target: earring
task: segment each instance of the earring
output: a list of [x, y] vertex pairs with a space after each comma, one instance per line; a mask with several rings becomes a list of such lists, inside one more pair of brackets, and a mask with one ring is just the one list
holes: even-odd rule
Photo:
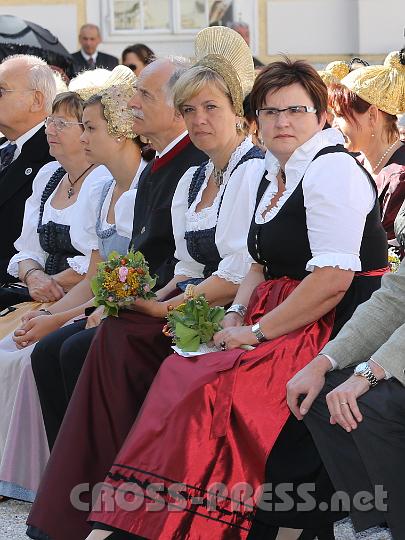
[[372, 132], [371, 137], [374, 138], [375, 136], [374, 132], [373, 134]]
[[117, 137], [116, 140], [119, 144], [120, 143], [122, 139], [120, 138], [122, 137]]
[[236, 129], [239, 130], [243, 130], [243, 126], [242, 122], [237, 122], [236, 125]]

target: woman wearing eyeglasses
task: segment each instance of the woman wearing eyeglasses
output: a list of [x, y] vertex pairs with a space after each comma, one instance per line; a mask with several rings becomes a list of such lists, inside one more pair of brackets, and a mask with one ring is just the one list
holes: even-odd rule
[[[88, 195], [88, 189], [81, 190], [82, 186], [92, 185], [92, 189], [101, 189], [102, 185], [109, 175], [108, 171], [103, 167], [96, 168], [89, 161], [80, 142], [83, 127], [81, 121], [83, 102], [79, 96], [72, 92], [58, 94], [53, 104], [52, 115], [45, 120], [47, 140], [50, 148], [50, 153], [56, 160], [44, 166], [39, 172], [33, 183], [33, 193], [26, 203], [22, 232], [15, 244], [18, 253], [11, 258], [7, 272], [21, 280], [20, 286], [0, 291], [2, 308], [26, 301], [32, 300], [45, 303], [60, 300], [68, 290], [82, 279], [88, 268], [92, 246], [98, 242], [94, 231], [81, 233], [79, 229], [75, 229], [76, 234], [72, 235], [71, 226], [73, 222], [84, 221], [77, 208]], [[9, 330], [8, 321], [17, 319], [16, 313], [0, 319], [0, 336], [4, 336]], [[18, 312], [24, 310], [22, 305]]]
[[[342, 514], [319, 510], [310, 505], [327, 499], [333, 491], [318, 454], [304, 425], [291, 416], [286, 401], [286, 383], [297, 371], [311, 360], [351, 315], [358, 304], [366, 300], [379, 285], [387, 263], [387, 244], [380, 221], [378, 202], [373, 181], [359, 163], [345, 151], [341, 134], [333, 129], [324, 129], [327, 107], [327, 89], [314, 69], [304, 62], [286, 60], [268, 65], [256, 78], [251, 97], [267, 152], [265, 173], [260, 184], [247, 245], [254, 261], [224, 319], [223, 330], [215, 335], [215, 343], [222, 351], [192, 359], [172, 354], [161, 366], [142, 409], [103, 486], [103, 500], [99, 500], [90, 518], [111, 531], [93, 531], [88, 540], [136, 538], [245, 539], [254, 521], [249, 538], [272, 540], [306, 538], [333, 539], [333, 520]], [[267, 481], [272, 484], [273, 492], [261, 501], [260, 486]], [[305, 488], [307, 482], [315, 483], [316, 491]], [[274, 509], [268, 501], [284, 503]], [[241, 349], [242, 344], [253, 346], [249, 351]], [[120, 501], [133, 501], [131, 509]], [[125, 492], [137, 493], [126, 500]], [[307, 504], [299, 511], [303, 496]]]
[[122, 64], [128, 67], [133, 71], [136, 76], [140, 76], [139, 75], [144, 67], [152, 62], [156, 59], [155, 53], [147, 46], [141, 43], [138, 43], [127, 47], [122, 53]]
[[[74, 94], [81, 104], [83, 125], [78, 135], [80, 147], [89, 162], [102, 163], [109, 176], [103, 179], [101, 187], [96, 189], [94, 184], [82, 187], [81, 191], [87, 189], [86, 200], [78, 202], [78, 212], [74, 216], [75, 222], [71, 224], [72, 238], [76, 233], [88, 239], [88, 247], [92, 250], [86, 276], [61, 299], [44, 311], [31, 311], [23, 317], [20, 328], [0, 342], [0, 408], [2, 412], [0, 422], [0, 495], [32, 501], [49, 454], [49, 450], [31, 366], [31, 355], [34, 345], [33, 332], [47, 334], [73, 319], [84, 315], [85, 307], [92, 305], [92, 292], [90, 286], [90, 279], [96, 271], [97, 263], [105, 259], [111, 251], [126, 252], [131, 237], [137, 182], [146, 162], [142, 157], [140, 140], [132, 133], [133, 116], [126, 105], [134, 93], [133, 83], [135, 78], [129, 69], [119, 66], [113, 80], [117, 83], [105, 88], [86, 89], [83, 94], [94, 94], [83, 103], [78, 96]], [[59, 366], [55, 363], [47, 365], [46, 391], [64, 393], [64, 387], [60, 388], [55, 381]], [[84, 320], [66, 325], [64, 329], [72, 334], [83, 329], [86, 324]], [[53, 419], [57, 417], [59, 422], [60, 412], [56, 406], [46, 417], [52, 421], [45, 426], [48, 431], [54, 428]], [[73, 198], [76, 185], [68, 185], [66, 196]], [[73, 357], [69, 368], [76, 369]], [[57, 118], [47, 124], [57, 126]], [[55, 132], [51, 131], [52, 141], [56, 140]], [[91, 231], [95, 238], [88, 238]]]

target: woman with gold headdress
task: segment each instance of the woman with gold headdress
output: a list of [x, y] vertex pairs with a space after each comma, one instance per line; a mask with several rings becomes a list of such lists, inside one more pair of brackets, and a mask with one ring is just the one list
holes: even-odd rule
[[[364, 157], [363, 165], [376, 180], [382, 212], [382, 221], [390, 242], [395, 244], [394, 221], [405, 197], [405, 184], [398, 181], [401, 166], [405, 165], [405, 144], [401, 141], [397, 123], [397, 115], [405, 112], [405, 50], [397, 52], [390, 52], [383, 65], [361, 67], [351, 72], [342, 79], [340, 85], [333, 85], [330, 90], [329, 100], [335, 116], [335, 122], [346, 138], [346, 148], [352, 152], [361, 152]], [[387, 175], [384, 170], [386, 166], [397, 166], [391, 167]]]
[[[131, 117], [122, 112], [126, 103], [133, 93], [132, 84], [126, 86], [114, 86], [96, 90], [102, 93], [84, 103], [78, 95], [72, 92], [60, 95], [54, 108], [56, 114], [47, 120], [47, 134], [51, 144], [62, 160], [63, 150], [75, 148], [69, 130], [70, 117], [64, 119], [61, 115], [71, 109], [80, 115], [78, 125], [70, 128], [78, 131], [75, 143], [83, 155], [83, 159], [76, 158], [79, 167], [85, 165], [85, 170], [92, 169], [101, 164], [104, 174], [101, 184], [89, 176], [82, 182], [64, 182], [64, 170], [57, 166], [47, 189], [49, 197], [55, 189], [52, 204], [72, 199], [72, 210], [70, 220], [70, 234], [73, 239], [80, 238], [89, 251], [87, 275], [58, 301], [39, 311], [37, 306], [31, 306], [36, 310], [24, 314], [19, 328], [0, 342], [0, 370], [3, 387], [0, 393], [1, 406], [0, 439], [2, 443], [0, 454], [0, 494], [33, 501], [49, 453], [40, 408], [31, 369], [30, 357], [35, 341], [85, 311], [82, 304], [92, 297], [89, 281], [95, 270], [95, 265], [113, 249], [126, 250], [131, 236], [134, 195], [125, 198], [131, 183], [135, 184], [143, 167], [146, 163], [142, 161], [140, 147], [132, 143]], [[89, 152], [89, 144], [83, 145], [80, 138], [87, 140], [89, 109], [95, 109], [96, 118], [92, 120], [94, 129], [98, 132], [97, 141]], [[64, 388], [56, 387], [57, 379], [49, 368], [47, 375], [48, 390], [52, 392], [64, 392]], [[132, 71], [121, 66], [119, 80], [123, 80], [128, 73], [133, 81]], [[54, 235], [59, 243], [64, 232], [62, 225], [57, 226]], [[61, 207], [55, 214], [67, 228], [64, 211]], [[52, 431], [52, 423], [47, 422], [46, 427], [49, 441], [56, 436]], [[86, 259], [82, 255], [73, 259], [76, 264], [86, 264]], [[61, 311], [67, 307], [81, 306], [75, 310], [67, 313]], [[73, 323], [67, 327], [69, 332], [78, 331]], [[109, 79], [117, 83], [117, 73]], [[52, 413], [52, 419], [59, 413], [55, 409]], [[48, 240], [55, 245], [55, 237]], [[114, 175], [115, 180], [111, 177], [110, 170]], [[46, 215], [49, 219], [49, 208]]]
[[[300, 482], [314, 482], [316, 503], [327, 500], [333, 490], [306, 428], [290, 415], [286, 400], [286, 383], [293, 374], [312, 359], [363, 299], [367, 299], [378, 286], [387, 265], [386, 239], [380, 222], [378, 202], [372, 180], [357, 161], [343, 149], [343, 136], [335, 129], [325, 129], [327, 98], [326, 88], [316, 71], [305, 62], [286, 60], [267, 65], [255, 80], [251, 99], [266, 147], [266, 171], [260, 183], [248, 239], [249, 251], [254, 261], [223, 321], [223, 329], [213, 337], [219, 351], [192, 359], [174, 353], [163, 362], [130, 434], [110, 470], [90, 519], [100, 522], [95, 528], [121, 531], [111, 534], [95, 531], [87, 540], [136, 538], [161, 539], [246, 539], [258, 504], [261, 503], [250, 538], [298, 538], [304, 528], [305, 538], [333, 538], [333, 521], [342, 514], [319, 511], [313, 507], [300, 512]], [[282, 499], [274, 509], [260, 499], [260, 487], [264, 482], [278, 485], [274, 496]], [[282, 506], [285, 483], [291, 486], [291, 505]], [[296, 529], [292, 531], [279, 531], [280, 527]]]
[[[204, 294], [213, 305], [226, 305], [231, 301], [250, 266], [251, 259], [247, 251], [246, 240], [254, 207], [256, 193], [264, 168], [264, 154], [243, 131], [243, 99], [253, 86], [254, 72], [251, 52], [241, 36], [229, 28], [213, 27], [201, 31], [195, 39], [197, 63], [180, 76], [174, 87], [174, 102], [179, 114], [183, 116], [190, 137], [195, 146], [206, 153], [209, 159], [202, 166], [189, 169], [179, 181], [172, 203], [172, 217], [177, 263], [174, 277], [165, 287], [157, 292], [158, 300], [136, 301], [132, 311], [124, 311], [120, 316], [126, 325], [119, 344], [111, 338], [111, 347], [92, 344], [55, 448], [53, 467], [48, 468], [40, 504], [48, 508], [46, 497], [53, 491], [46, 487], [56, 480], [59, 501], [65, 500], [56, 510], [58, 514], [73, 514], [68, 495], [75, 485], [88, 482], [90, 487], [103, 480], [105, 473], [123, 442], [137, 414], [149, 387], [161, 363], [171, 350], [171, 339], [161, 333], [169, 305], [175, 306], [184, 302], [184, 296]], [[51, 517], [40, 526], [50, 538], [70, 539], [84, 529], [87, 514], [76, 512], [68, 525], [61, 523], [60, 530]], [[59, 447], [69, 460], [70, 475], [60, 482], [60, 468]], [[87, 440], [78, 446], [71, 430], [88, 434]], [[104, 441], [110, 432], [114, 432], [113, 440], [107, 445]], [[80, 408], [80, 418], [70, 414]], [[90, 385], [92, 394], [90, 398], [86, 390]], [[85, 410], [76, 403], [84, 403]], [[96, 447], [97, 457], [92, 459]]]

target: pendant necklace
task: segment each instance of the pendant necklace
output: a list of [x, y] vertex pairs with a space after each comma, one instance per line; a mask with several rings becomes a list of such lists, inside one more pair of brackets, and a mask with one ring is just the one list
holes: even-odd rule
[[218, 189], [223, 183], [223, 177], [226, 170], [229, 164], [229, 161], [223, 169], [216, 168], [215, 164], [214, 166], [213, 175], [213, 180]]
[[68, 181], [70, 184], [70, 186], [67, 192], [67, 196], [69, 200], [74, 194], [75, 193], [74, 188], [75, 185], [93, 166], [93, 164], [92, 164], [82, 172], [78, 178], [72, 182], [68, 173], [67, 177]]

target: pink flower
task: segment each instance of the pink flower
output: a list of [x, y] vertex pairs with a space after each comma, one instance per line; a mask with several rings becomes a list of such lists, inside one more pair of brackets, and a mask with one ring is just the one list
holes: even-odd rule
[[124, 266], [122, 266], [121, 268], [120, 266], [118, 273], [119, 271], [119, 278], [120, 282], [124, 283], [126, 281], [128, 273], [128, 268]]
[[145, 284], [143, 288], [144, 292], [150, 292], [150, 286], [147, 284]]

